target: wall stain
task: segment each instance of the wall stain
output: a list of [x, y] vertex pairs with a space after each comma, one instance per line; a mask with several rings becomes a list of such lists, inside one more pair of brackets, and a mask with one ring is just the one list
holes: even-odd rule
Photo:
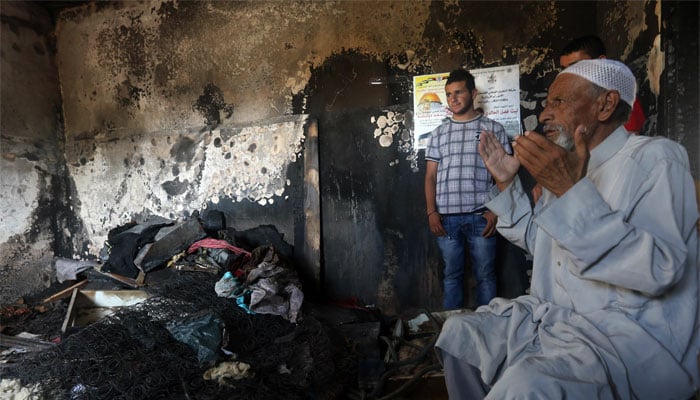
[[186, 192], [189, 188], [189, 182], [186, 180], [180, 182], [178, 178], [174, 180], [166, 181], [161, 186], [169, 196], [175, 196], [180, 195]]
[[210, 130], [218, 126], [222, 121], [220, 114], [221, 111], [225, 112], [225, 118], [231, 118], [233, 114], [234, 106], [225, 102], [222, 90], [210, 82], [204, 88], [204, 92], [197, 100], [192, 107], [193, 110], [199, 112], [205, 119], [205, 123]]
[[135, 86], [127, 79], [122, 82], [117, 88], [116, 95], [116, 103], [120, 106], [124, 108], [132, 107], [135, 106], [138, 110], [140, 107], [139, 102], [141, 98], [144, 94], [145, 90]]
[[130, 26], [123, 25], [102, 31], [98, 37], [98, 41], [102, 46], [102, 51], [99, 52], [100, 59], [100, 63], [109, 67], [114, 75], [118, 75], [119, 72], [126, 71], [128, 75], [141, 79], [146, 78], [149, 74], [150, 67], [149, 62], [148, 55], [143, 51], [146, 47], [147, 41], [153, 37], [141, 23], [141, 12], [137, 12], [129, 17], [131, 21]]
[[177, 141], [171, 148], [170, 155], [174, 158], [176, 162], [186, 162], [189, 164], [193, 159], [195, 155], [197, 149], [197, 145], [192, 139], [188, 137], [182, 136]]

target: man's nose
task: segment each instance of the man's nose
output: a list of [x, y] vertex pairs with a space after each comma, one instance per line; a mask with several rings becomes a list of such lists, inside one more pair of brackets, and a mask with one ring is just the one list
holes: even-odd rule
[[543, 124], [551, 119], [552, 115], [551, 116], [551, 112], [547, 106], [546, 105], [538, 117], [538, 121], [542, 124]]

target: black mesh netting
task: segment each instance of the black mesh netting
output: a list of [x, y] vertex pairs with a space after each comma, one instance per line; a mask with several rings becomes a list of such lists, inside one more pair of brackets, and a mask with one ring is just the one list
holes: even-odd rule
[[[137, 305], [124, 308], [96, 323], [69, 332], [58, 346], [42, 351], [17, 355], [9, 368], [3, 368], [3, 378], [18, 378], [26, 387], [38, 383], [44, 399], [331, 399], [340, 398], [347, 385], [352, 385], [356, 376], [356, 358], [324, 323], [311, 316], [305, 316], [295, 325], [276, 315], [250, 315], [236, 305], [234, 300], [218, 297], [213, 289], [217, 277], [210, 274], [173, 272], [172, 277], [156, 285], [145, 288], [153, 297]], [[174, 339], [166, 327], [168, 323], [204, 311], [211, 311], [221, 319], [225, 326], [225, 348], [236, 356], [220, 355], [219, 362], [233, 359], [249, 364], [252, 372], [249, 377], [237, 380], [229, 379], [222, 381], [204, 379], [203, 374], [212, 365], [200, 366], [195, 350]]]

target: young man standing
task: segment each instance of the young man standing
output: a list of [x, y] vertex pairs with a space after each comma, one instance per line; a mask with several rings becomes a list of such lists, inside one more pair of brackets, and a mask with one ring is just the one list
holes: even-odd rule
[[484, 207], [494, 182], [478, 153], [479, 136], [485, 131], [493, 132], [505, 148], [511, 149], [503, 125], [485, 117], [474, 108], [474, 100], [477, 94], [473, 75], [464, 69], [457, 69], [449, 75], [445, 88], [448, 107], [453, 114], [431, 133], [425, 156], [426, 160], [425, 191], [427, 215], [431, 232], [435, 235], [444, 260], [444, 310], [464, 308], [463, 283], [466, 245], [471, 256], [472, 268], [477, 285], [476, 290], [477, 305], [487, 304], [496, 294], [495, 252], [496, 248], [496, 216]]

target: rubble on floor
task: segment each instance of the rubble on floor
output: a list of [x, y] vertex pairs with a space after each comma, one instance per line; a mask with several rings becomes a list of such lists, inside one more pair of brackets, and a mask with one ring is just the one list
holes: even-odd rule
[[[124, 308], [97, 322], [60, 335], [61, 318], [54, 318], [50, 340], [61, 339], [58, 345], [38, 351], [10, 355], [9, 362], [2, 364], [2, 376], [18, 378], [26, 388], [39, 383], [43, 399], [140, 399], [144, 398], [193, 399], [244, 399], [307, 398], [312, 394], [318, 398], [335, 398], [335, 392], [342, 389], [344, 377], [352, 376], [354, 365], [353, 356], [340, 341], [333, 343], [332, 332], [314, 317], [307, 316], [295, 324], [275, 315], [249, 314], [227, 299], [216, 296], [213, 290], [216, 277], [208, 274], [173, 272], [176, 276], [159, 287], [147, 287], [153, 296], [139, 304]], [[222, 323], [221, 351], [217, 351], [216, 360], [198, 357], [198, 351], [187, 343], [177, 340], [167, 326], [173, 323], [180, 323], [203, 311], [217, 315]], [[244, 379], [226, 378], [207, 380], [204, 373], [213, 366], [232, 361], [248, 364], [252, 373]]]
[[[241, 233], [220, 226], [214, 230], [193, 229], [192, 220], [180, 225], [195, 230], [191, 235], [160, 221], [144, 228], [133, 225], [113, 232], [111, 238], [130, 232], [111, 244], [101, 264], [61, 262], [63, 280], [44, 291], [0, 309], [0, 398], [33, 399], [372, 399], [389, 398], [413, 386], [423, 375], [439, 370], [431, 349], [440, 326], [428, 311], [422, 316], [428, 331], [418, 332], [417, 325], [382, 316], [378, 310], [355, 304], [316, 304], [304, 299], [293, 265], [288, 261], [292, 250], [270, 226]], [[80, 295], [136, 289], [146, 295], [124, 306], [115, 307], [84, 326], [75, 319]], [[169, 226], [178, 235], [163, 235], [165, 242], [159, 242], [157, 226]], [[407, 377], [404, 384], [390, 388], [389, 381], [399, 376]], [[158, 260], [157, 269], [152, 262], [144, 269], [144, 260]]]

